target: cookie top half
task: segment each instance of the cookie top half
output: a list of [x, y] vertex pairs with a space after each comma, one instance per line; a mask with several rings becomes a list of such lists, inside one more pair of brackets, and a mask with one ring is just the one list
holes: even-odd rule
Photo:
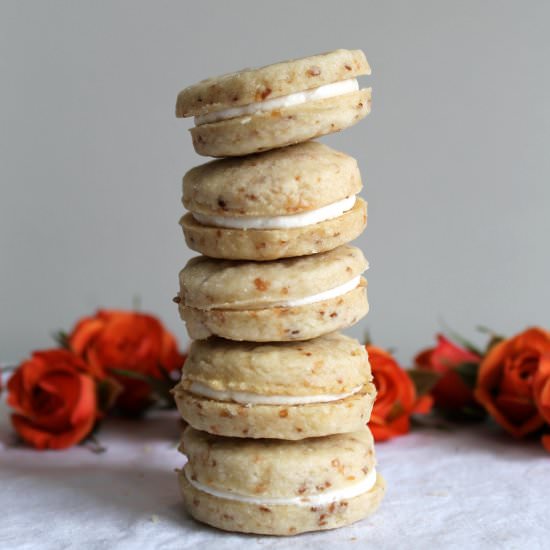
[[323, 294], [331, 292], [334, 296], [343, 294], [358, 286], [361, 273], [368, 269], [368, 263], [360, 249], [349, 245], [345, 245], [324, 253], [301, 257], [262, 262], [215, 260], [204, 256], [192, 258], [180, 272], [180, 292], [179, 299], [187, 306], [200, 309], [259, 309], [267, 307], [290, 307], [304, 303], [312, 303], [324, 298]]
[[262, 395], [303, 396], [322, 394], [341, 394], [354, 391], [372, 379], [366, 350], [358, 341], [338, 333], [333, 333], [316, 339], [300, 342], [256, 343], [248, 342], [233, 342], [219, 338], [211, 338], [207, 340], [197, 340], [192, 343], [182, 373], [182, 381], [187, 385], [201, 385], [214, 392], [243, 392]]
[[311, 141], [304, 143], [238, 159], [230, 158], [213, 161], [193, 168], [183, 177], [183, 204], [190, 212], [211, 216], [233, 216], [237, 217], [293, 215], [317, 209], [353, 196], [360, 192], [362, 186], [360, 174], [356, 159], [318, 142]]
[[179, 93], [176, 104], [176, 117], [200, 116], [210, 112], [246, 105], [291, 94], [295, 92], [319, 87], [328, 84], [355, 78], [360, 75], [370, 74], [371, 70], [364, 54], [361, 50], [350, 50], [340, 49], [331, 52], [278, 63], [255, 69], [247, 69], [217, 77], [207, 79], [186, 88]]

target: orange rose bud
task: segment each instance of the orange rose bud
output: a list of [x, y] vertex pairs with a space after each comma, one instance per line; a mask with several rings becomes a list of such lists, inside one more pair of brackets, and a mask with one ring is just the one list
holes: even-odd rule
[[90, 369], [98, 379], [113, 377], [122, 385], [122, 391], [116, 401], [116, 405], [126, 413], [137, 414], [147, 407], [151, 402], [151, 388], [149, 382], [114, 373], [118, 370], [132, 371], [137, 374], [162, 380], [169, 374], [180, 371], [185, 357], [179, 353], [177, 343], [173, 335], [165, 329], [158, 319], [150, 315], [131, 311], [101, 310], [94, 316], [84, 318], [77, 323], [68, 338], [70, 348], [90, 365]]
[[465, 363], [479, 364], [481, 360], [480, 356], [456, 344], [444, 336], [440, 334], [437, 337], [437, 346], [423, 351], [416, 356], [414, 361], [417, 368], [439, 374], [440, 378], [433, 387], [430, 392], [434, 399], [435, 406], [451, 416], [458, 418], [468, 418], [472, 416], [476, 409], [483, 414], [474, 397], [473, 390], [464, 381], [456, 369]]
[[[534, 395], [535, 403], [539, 413], [546, 422], [546, 423], [550, 424], [550, 352], [542, 356], [539, 363], [539, 367], [535, 375], [533, 383]], [[542, 442], [545, 448], [550, 452], [550, 435], [544, 435], [542, 438]]]
[[87, 373], [87, 368], [83, 361], [69, 351], [57, 349], [37, 352], [19, 366], [7, 383], [8, 393], [7, 404], [17, 411], [11, 417], [14, 428], [22, 439], [37, 449], [64, 449], [79, 443], [91, 432], [97, 417], [96, 389], [94, 381]]
[[373, 409], [369, 426], [373, 434], [375, 441], [384, 441], [396, 436], [408, 433], [410, 429], [410, 416], [414, 413], [426, 413], [430, 411], [433, 399], [429, 396], [423, 396], [418, 400], [413, 382], [392, 356], [384, 350], [375, 346], [367, 345], [366, 348], [369, 355], [369, 361], [371, 365], [374, 381], [378, 393]]
[[475, 393], [476, 398], [502, 427], [515, 437], [522, 437], [543, 427], [544, 421], [535, 402], [534, 387], [534, 379], [541, 366], [547, 361], [546, 357], [550, 352], [550, 332], [540, 328], [531, 328], [513, 337], [496, 344], [487, 354], [481, 363]]

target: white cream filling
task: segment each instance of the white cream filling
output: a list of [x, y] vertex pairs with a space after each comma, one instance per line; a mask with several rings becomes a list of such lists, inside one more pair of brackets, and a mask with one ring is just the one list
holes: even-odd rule
[[227, 228], [241, 229], [245, 230], [250, 229], [273, 229], [296, 228], [315, 224], [341, 216], [345, 212], [353, 208], [356, 201], [356, 196], [352, 195], [341, 200], [311, 211], [289, 215], [265, 217], [260, 216], [256, 217], [251, 216], [239, 217], [206, 215], [198, 213], [191, 213], [195, 220], [204, 225]]
[[351, 499], [369, 491], [375, 485], [377, 477], [376, 470], [373, 468], [362, 480], [355, 484], [344, 488], [327, 491], [313, 495], [284, 498], [278, 497], [274, 498], [264, 497], [260, 498], [246, 495], [241, 495], [226, 491], [217, 490], [201, 483], [190, 479], [184, 467], [184, 473], [189, 483], [198, 490], [219, 498], [259, 505], [286, 505], [309, 506], [319, 506], [326, 505], [343, 500]]
[[192, 382], [189, 388], [191, 393], [219, 401], [231, 401], [242, 404], [249, 405], [295, 405], [331, 402], [347, 398], [357, 393], [362, 389], [362, 385], [354, 387], [351, 391], [338, 394], [325, 394], [296, 396], [274, 395], [263, 395], [247, 392], [228, 390], [213, 390], [206, 385], [199, 382]]
[[284, 301], [278, 304], [281, 307], [293, 307], [305, 305], [337, 297], [347, 293], [356, 288], [360, 283], [361, 276], [359, 275], [349, 281], [334, 288], [310, 296]]
[[[358, 275], [347, 282], [328, 290], [312, 295], [301, 298], [292, 299], [284, 301], [280, 301], [263, 304], [256, 309], [262, 309], [272, 307], [295, 307], [314, 303], [338, 297], [347, 293], [353, 290], [359, 286], [361, 282], [361, 275]], [[221, 306], [214, 305], [207, 309], [216, 309]]]
[[302, 104], [311, 101], [329, 98], [353, 92], [359, 90], [359, 85], [357, 79], [347, 79], [347, 80], [326, 84], [314, 89], [305, 90], [287, 95], [245, 105], [199, 115], [194, 118], [194, 122], [196, 126], [248, 115], [253, 115], [259, 112], [266, 111], [270, 111], [278, 109]]

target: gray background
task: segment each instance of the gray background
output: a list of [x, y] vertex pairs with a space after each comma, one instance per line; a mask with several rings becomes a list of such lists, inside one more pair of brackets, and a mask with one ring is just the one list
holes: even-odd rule
[[374, 87], [373, 112], [362, 124], [323, 141], [358, 158], [363, 173], [369, 205], [369, 228], [358, 242], [370, 260], [369, 283], [371, 314], [350, 332], [359, 337], [368, 329], [377, 343], [397, 348], [398, 357], [408, 363], [414, 351], [430, 343], [441, 319], [473, 338], [479, 322], [507, 334], [530, 324], [550, 325], [549, 245], [550, 221], [550, 76], [550, 3], [541, 1], [298, 2], [294, 1], [106, 2], [0, 1], [0, 361], [17, 360], [33, 349], [49, 345], [51, 331], [65, 327], [98, 307], [131, 307], [134, 297], [139, 295], [143, 309], [157, 313], [184, 342], [187, 338], [171, 299], [177, 289], [177, 271], [190, 256], [177, 223], [180, 213], [180, 178], [187, 169], [206, 160], [194, 155], [187, 129], [191, 123], [173, 118], [176, 93], [183, 87], [210, 75], [343, 47], [364, 49], [373, 67], [373, 76], [362, 81]]

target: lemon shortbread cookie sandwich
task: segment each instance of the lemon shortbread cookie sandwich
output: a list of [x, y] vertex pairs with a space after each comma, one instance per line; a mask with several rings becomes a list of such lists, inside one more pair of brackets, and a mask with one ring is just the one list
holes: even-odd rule
[[188, 462], [178, 474], [184, 501], [191, 515], [201, 521], [225, 530], [274, 535], [293, 535], [302, 532], [340, 527], [362, 519], [376, 510], [384, 494], [384, 480], [376, 471], [372, 436], [366, 427], [359, 431], [320, 438], [313, 438], [297, 441], [240, 439], [219, 437], [189, 428], [185, 430], [180, 450], [188, 457]]
[[354, 124], [370, 112], [371, 89], [360, 89], [356, 77], [370, 74], [371, 70], [363, 52], [359, 50], [337, 50], [329, 53], [279, 63], [256, 69], [250, 69], [204, 80], [181, 91], [178, 96], [176, 106], [176, 117], [194, 117], [195, 126], [191, 130], [195, 150], [198, 154], [217, 157], [228, 156], [239, 156], [302, 142], [315, 137], [341, 130]]
[[360, 249], [345, 245], [324, 253], [308, 256], [264, 262], [217, 260], [202, 256], [191, 259], [180, 273], [180, 292], [174, 300], [179, 304], [180, 314], [192, 339], [202, 339], [214, 335], [233, 340], [259, 342], [305, 340], [317, 337], [351, 325], [368, 313], [366, 280], [360, 276], [369, 266]]
[[183, 179], [183, 204], [190, 211], [180, 221], [189, 247], [210, 257], [230, 259], [265, 260], [312, 254], [329, 250], [355, 239], [363, 230], [366, 224], [366, 202], [355, 196], [362, 189], [361, 178], [356, 160], [317, 142], [309, 142], [239, 159], [216, 160], [190, 170]]
[[273, 438], [293, 440], [356, 431], [368, 422], [376, 393], [365, 348], [356, 340], [337, 333], [304, 342], [286, 342], [262, 344], [245, 342], [233, 342], [217, 338], [193, 342], [184, 366], [181, 380], [174, 390], [175, 401], [184, 419], [194, 428], [223, 436], [261, 438]]

